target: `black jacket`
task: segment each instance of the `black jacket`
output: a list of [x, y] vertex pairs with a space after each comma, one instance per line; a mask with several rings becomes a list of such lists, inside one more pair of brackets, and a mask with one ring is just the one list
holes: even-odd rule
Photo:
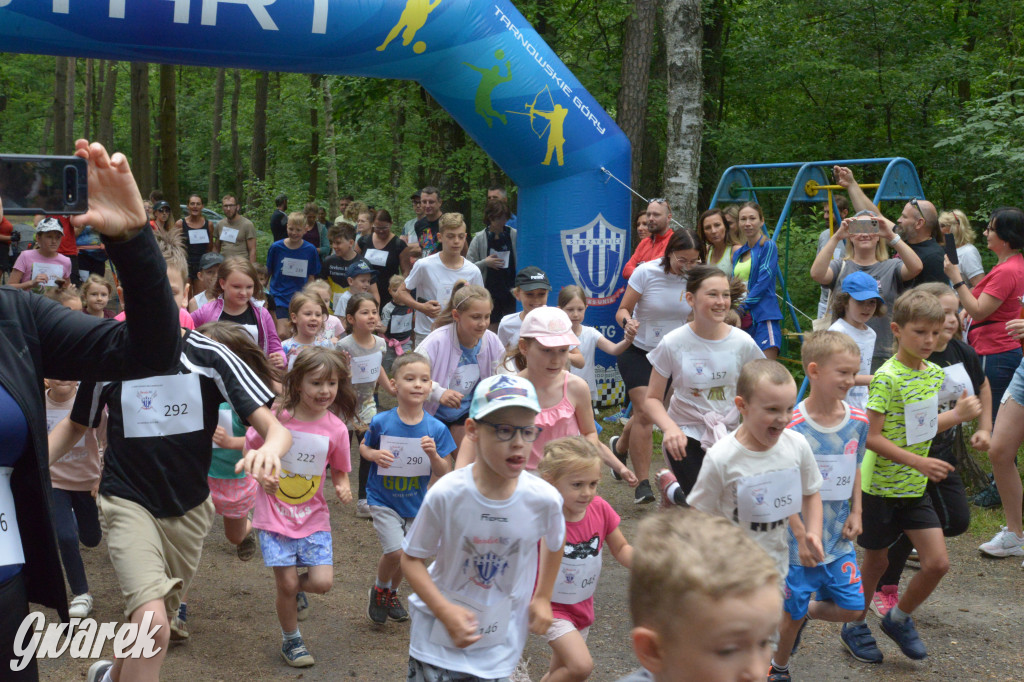
[[124, 292], [127, 321], [102, 320], [66, 308], [46, 298], [9, 287], [0, 287], [0, 382], [17, 403], [27, 419], [29, 434], [25, 452], [13, 468], [11, 483], [26, 562], [23, 571], [29, 601], [56, 609], [63, 621], [68, 618], [64, 579], [53, 521], [43, 383], [44, 378], [105, 381], [145, 377], [165, 371], [178, 360], [180, 343], [178, 311], [166, 276], [167, 266], [148, 226], [127, 242], [103, 241], [119, 276]]

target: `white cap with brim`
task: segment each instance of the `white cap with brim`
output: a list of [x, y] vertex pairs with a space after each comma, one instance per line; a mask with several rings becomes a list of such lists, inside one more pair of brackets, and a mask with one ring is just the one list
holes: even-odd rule
[[539, 414], [541, 410], [534, 386], [531, 382], [524, 378], [514, 375], [500, 374], [481, 380], [476, 387], [470, 406], [469, 415], [470, 419], [479, 419], [497, 410], [510, 407], [522, 407]]
[[59, 232], [63, 234], [63, 228], [59, 221], [53, 218], [45, 218], [39, 222], [35, 229], [35, 234], [40, 234], [46, 232]]

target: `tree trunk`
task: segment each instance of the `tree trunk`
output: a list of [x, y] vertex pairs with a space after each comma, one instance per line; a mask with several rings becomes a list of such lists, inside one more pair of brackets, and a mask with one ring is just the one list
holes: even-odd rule
[[44, 128], [41, 140], [39, 154], [42, 155], [47, 155], [49, 151], [48, 147], [50, 138], [50, 134], [53, 123], [53, 116], [51, 115], [46, 117], [44, 124]]
[[106, 60], [101, 59], [96, 63], [94, 74], [94, 85], [92, 95], [92, 101], [91, 105], [92, 117], [90, 128], [94, 137], [98, 134], [99, 128], [99, 117], [100, 103], [106, 78]]
[[68, 58], [64, 57], [55, 57], [55, 69], [53, 115], [54, 154], [65, 154], [69, 153], [66, 135], [66, 85]]
[[117, 73], [118, 62], [111, 60], [107, 62], [107, 70], [102, 97], [100, 104], [99, 125], [97, 132], [97, 139], [110, 150], [113, 146], [113, 112], [116, 95]]
[[703, 32], [700, 0], [664, 0], [664, 36], [667, 61], [667, 112], [668, 126], [666, 144], [665, 191], [672, 207], [674, 219], [683, 225], [694, 225], [699, 214], [697, 201], [702, 133], [702, 79], [701, 56]]
[[244, 200], [244, 168], [240, 154], [238, 134], [238, 113], [241, 85], [241, 72], [237, 69], [233, 69], [233, 90], [230, 111], [230, 122], [231, 152], [235, 195], [240, 202]]
[[310, 85], [309, 96], [310, 104], [309, 108], [310, 126], [310, 146], [308, 162], [309, 170], [309, 195], [310, 201], [316, 201], [318, 190], [320, 131], [319, 117], [321, 90], [320, 83], [322, 76], [315, 74], [309, 74]]
[[212, 204], [220, 198], [218, 178], [218, 169], [221, 153], [219, 138], [221, 132], [225, 81], [225, 68], [219, 68], [216, 73], [212, 132], [209, 177], [208, 182], [207, 201]]
[[161, 187], [166, 201], [170, 204], [173, 216], [177, 219], [180, 215], [180, 206], [178, 180], [178, 165], [176, 111], [176, 79], [175, 66], [164, 64], [159, 66], [160, 80], [159, 123], [161, 179]]
[[321, 80], [324, 114], [324, 130], [326, 162], [327, 168], [328, 197], [327, 211], [329, 223], [333, 223], [336, 216], [339, 195], [338, 188], [337, 159], [335, 141], [335, 133], [333, 107], [333, 99], [331, 89], [333, 82], [333, 77], [327, 76]]
[[258, 182], [266, 179], [267, 153], [266, 147], [267, 141], [266, 127], [267, 123], [267, 113], [269, 82], [269, 73], [264, 72], [257, 74], [254, 106], [251, 163], [251, 177]]
[[90, 58], [86, 60], [86, 66], [85, 87], [83, 99], [83, 107], [84, 111], [83, 116], [83, 135], [84, 139], [91, 139], [93, 107], [94, 75], [94, 60]]
[[77, 70], [77, 60], [73, 56], [67, 59], [67, 66], [65, 86], [65, 105], [66, 109], [65, 118], [65, 127], [64, 138], [69, 150], [73, 148], [76, 137], [74, 133], [75, 113], [75, 107], [76, 99], [75, 95]]
[[143, 196], [147, 197], [152, 188], [153, 176], [152, 166], [149, 88], [149, 67], [148, 63], [131, 62], [130, 69], [131, 109], [131, 140], [133, 173]]
[[[722, 121], [724, 101], [723, 87], [725, 78], [724, 51], [728, 35], [726, 30], [727, 4], [725, 0], [712, 0], [705, 5], [702, 65], [704, 78], [704, 128], [714, 130]], [[701, 176], [698, 199], [699, 206], [707, 206], [716, 188], [720, 171], [716, 150], [713, 145], [702, 145]]]
[[[633, 13], [626, 22], [622, 47], [621, 86], [618, 94], [616, 122], [630, 140], [632, 149], [630, 185], [635, 186], [639, 177], [643, 152], [647, 107], [649, 75], [657, 12], [657, 0], [635, 0]], [[638, 200], [634, 197], [632, 215], [639, 209]]]

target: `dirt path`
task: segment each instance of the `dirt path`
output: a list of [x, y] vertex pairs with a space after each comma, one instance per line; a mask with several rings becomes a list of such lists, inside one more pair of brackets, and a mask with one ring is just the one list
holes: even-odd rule
[[[312, 613], [300, 629], [318, 664], [307, 670], [289, 670], [279, 657], [280, 634], [274, 610], [274, 580], [258, 556], [249, 563], [238, 562], [217, 521], [206, 543], [199, 574], [189, 600], [189, 643], [172, 647], [164, 666], [163, 680], [170, 682], [202, 682], [245, 680], [405, 680], [409, 624], [391, 623], [378, 630], [366, 618], [367, 589], [372, 582], [380, 547], [370, 521], [355, 518], [351, 510], [331, 501], [335, 554], [334, 589], [325, 596], [310, 595]], [[795, 680], [1024, 680], [1024, 575], [1018, 560], [985, 560], [976, 553], [979, 539], [968, 535], [950, 541], [952, 569], [934, 597], [915, 616], [931, 656], [920, 664], [907, 660], [883, 635], [878, 638], [887, 661], [879, 667], [854, 662], [838, 644], [838, 625], [813, 622], [805, 631], [802, 647], [793, 664]], [[589, 640], [596, 665], [593, 681], [614, 680], [637, 666], [629, 641], [628, 575], [607, 552], [596, 600], [597, 619]], [[83, 553], [96, 604], [95, 618], [100, 621], [119, 620], [122, 600], [106, 554], [105, 543]], [[606, 474], [601, 492], [623, 517], [622, 529], [627, 538], [634, 537], [637, 521], [654, 506], [634, 507], [630, 490]], [[66, 659], [41, 662], [43, 680], [82, 680], [90, 662]], [[539, 680], [547, 668], [549, 649], [539, 638], [531, 637], [525, 654], [533, 680]]]

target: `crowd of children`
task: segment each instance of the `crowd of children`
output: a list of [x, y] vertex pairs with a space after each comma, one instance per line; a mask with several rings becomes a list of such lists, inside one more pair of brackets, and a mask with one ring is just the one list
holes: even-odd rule
[[[800, 353], [810, 392], [799, 404], [793, 376], [736, 326], [736, 283], [716, 266], [694, 265], [682, 277], [688, 321], [651, 343], [645, 408], [660, 431], [667, 465], [655, 476], [665, 509], [644, 519], [631, 546], [611, 505], [597, 494], [603, 464], [634, 488], [641, 482], [599, 438], [594, 415], [596, 349], [615, 356], [630, 348], [636, 326], [617, 344], [584, 323], [587, 301], [581, 288], [567, 285], [550, 308], [546, 273], [530, 265], [516, 273], [512, 295], [523, 305], [491, 331], [493, 302], [476, 265], [461, 255], [468, 231], [460, 213], [439, 218], [439, 252], [413, 262], [403, 252], [402, 273], [382, 283], [356, 246], [353, 226], [338, 224], [327, 231], [332, 251], [322, 260], [304, 236], [304, 215], [292, 213], [285, 238], [271, 245], [264, 272], [247, 260], [163, 242], [172, 292], [184, 310], [182, 360], [170, 373], [132, 381], [103, 383], [48, 380], [46, 398], [53, 490], [61, 555], [71, 592], [71, 616], [85, 618], [94, 606], [78, 545], [98, 545], [101, 516], [127, 619], [164, 625], [156, 658], [95, 663], [88, 682], [158, 679], [168, 641], [188, 638], [186, 600], [215, 512], [242, 562], [260, 553], [275, 577], [282, 659], [295, 668], [316, 663], [298, 627], [311, 611], [307, 593], [324, 594], [333, 583], [333, 541], [324, 484], [373, 523], [381, 548], [365, 612], [375, 626], [410, 620], [408, 680], [507, 680], [515, 674], [529, 632], [544, 637], [552, 652], [545, 682], [589, 679], [595, 668], [587, 645], [605, 547], [631, 574], [632, 644], [643, 669], [623, 680], [790, 680], [802, 633], [812, 619], [842, 623], [840, 642], [858, 662], [883, 661], [865, 613], [879, 615], [879, 629], [915, 661], [928, 655], [911, 616], [938, 586], [949, 565], [944, 538], [965, 532], [970, 515], [953, 448], [963, 423], [979, 419], [970, 445], [987, 450], [992, 427], [992, 397], [977, 354], [959, 338], [958, 296], [948, 284], [924, 284], [898, 297], [890, 312], [896, 353], [872, 373], [876, 335], [867, 322], [887, 313], [876, 280], [860, 271], [846, 277], [829, 298], [832, 328], [806, 336]], [[85, 314], [108, 318], [113, 286], [91, 275], [79, 293], [58, 286], [68, 273], [53, 251], [56, 230], [44, 219], [37, 230], [39, 250], [14, 266], [24, 283]], [[912, 550], [921, 565], [900, 595], [900, 576]], [[394, 397], [397, 407], [380, 411], [380, 389]], [[404, 578], [409, 584], [408, 611], [398, 595]], [[358, 452], [356, 495], [348, 479]], [[191, 274], [203, 290], [189, 298]]]

